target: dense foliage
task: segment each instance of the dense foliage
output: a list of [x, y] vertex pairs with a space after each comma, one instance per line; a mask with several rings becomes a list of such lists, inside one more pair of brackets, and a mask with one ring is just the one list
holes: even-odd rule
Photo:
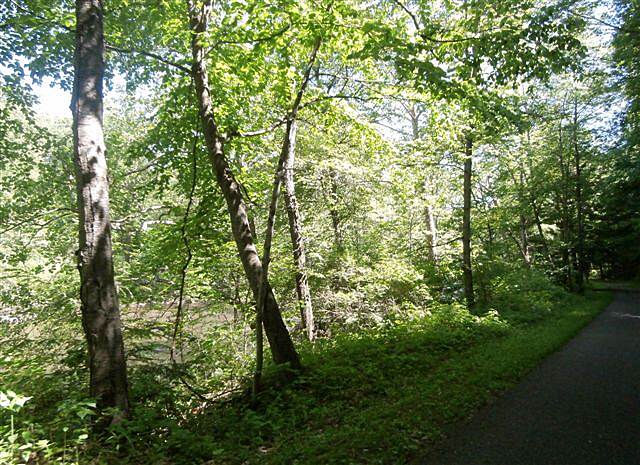
[[[603, 306], [607, 298], [584, 299], [591, 279], [634, 279], [640, 272], [640, 117], [639, 10], [636, 0], [616, 1], [616, 16], [606, 17], [596, 5], [571, 0], [438, 2], [425, 0], [225, 1], [213, 4], [206, 30], [194, 34], [194, 17], [202, 1], [106, 0], [104, 7], [106, 59], [105, 138], [113, 251], [129, 377], [130, 417], [93, 436], [91, 428], [114, 413], [98, 409], [86, 386], [90, 381], [79, 303], [76, 169], [71, 118], [53, 118], [35, 110], [43, 78], [70, 93], [74, 83], [74, 4], [68, 1], [10, 1], [0, 8], [0, 463], [403, 463], [439, 437], [446, 426], [466, 416], [569, 337]], [[246, 269], [228, 197], [220, 181], [198, 98], [195, 71], [199, 63], [206, 69], [216, 132], [246, 208], [251, 237], [268, 269], [268, 280], [304, 367], [295, 377], [283, 375], [282, 367], [267, 363], [262, 391], [250, 385], [256, 362], [256, 293]], [[293, 143], [295, 188], [314, 322], [310, 337], [299, 289], [300, 260], [292, 243], [291, 202], [269, 203], [282, 171], [277, 162]], [[461, 233], [464, 213], [470, 214], [474, 307], [466, 308]], [[470, 199], [465, 199], [464, 172], [471, 177]], [[206, 50], [198, 63], [194, 48]]]

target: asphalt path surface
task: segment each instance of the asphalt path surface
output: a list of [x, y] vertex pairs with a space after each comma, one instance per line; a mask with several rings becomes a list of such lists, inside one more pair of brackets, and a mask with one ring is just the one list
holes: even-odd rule
[[518, 385], [457, 430], [436, 450], [419, 463], [426, 465], [640, 465], [640, 292], [618, 292], [610, 306], [561, 349], [548, 358]]

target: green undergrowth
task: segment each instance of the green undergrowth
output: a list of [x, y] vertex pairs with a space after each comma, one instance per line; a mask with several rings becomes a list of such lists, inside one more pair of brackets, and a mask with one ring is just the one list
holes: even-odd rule
[[420, 456], [454, 424], [468, 417], [499, 393], [510, 387], [544, 358], [573, 336], [608, 304], [610, 294], [596, 293], [586, 297], [564, 296], [544, 318], [526, 322], [490, 311], [481, 316], [472, 315], [457, 305], [441, 306], [433, 315], [400, 322], [391, 321], [375, 330], [347, 334], [301, 349], [306, 369], [292, 384], [282, 389], [266, 388], [253, 408], [245, 395], [195, 411], [183, 421], [172, 421], [155, 430], [153, 441], [144, 427], [135, 435], [136, 419], [129, 425], [128, 446], [121, 450], [117, 463], [226, 464], [397, 464], [408, 463]]

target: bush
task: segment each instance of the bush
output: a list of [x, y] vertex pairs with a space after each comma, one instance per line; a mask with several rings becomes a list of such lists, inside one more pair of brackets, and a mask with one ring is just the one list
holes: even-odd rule
[[502, 317], [514, 323], [528, 323], [540, 320], [552, 312], [555, 307], [568, 297], [568, 293], [561, 287], [552, 283], [544, 273], [532, 269], [513, 267], [500, 263], [495, 263], [480, 269], [477, 275], [479, 304], [482, 309], [495, 311]]
[[408, 261], [395, 258], [387, 258], [365, 267], [360, 265], [352, 258], [348, 256], [342, 258], [338, 266], [330, 271], [330, 277], [327, 281], [334, 284], [330, 287], [314, 288], [315, 306], [320, 326], [329, 331], [334, 327], [339, 326], [341, 330], [353, 331], [362, 328], [376, 328], [391, 316], [414, 312], [418, 309], [424, 309], [431, 299], [423, 274]]

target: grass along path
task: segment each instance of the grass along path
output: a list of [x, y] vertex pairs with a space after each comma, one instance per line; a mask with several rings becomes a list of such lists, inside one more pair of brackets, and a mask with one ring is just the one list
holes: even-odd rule
[[216, 406], [180, 427], [171, 428], [161, 448], [138, 449], [129, 456], [130, 463], [195, 463], [207, 461], [211, 464], [396, 464], [410, 463], [436, 441], [455, 423], [468, 417], [499, 393], [509, 388], [543, 359], [570, 339], [611, 301], [610, 294], [598, 293], [586, 297], [572, 296], [562, 299], [550, 314], [535, 323], [516, 324], [492, 314], [477, 318], [454, 306], [427, 318], [369, 333], [341, 337], [336, 340], [319, 344], [303, 353], [307, 370], [293, 385], [283, 390], [268, 390], [262, 394], [258, 409], [247, 408], [245, 398]]

